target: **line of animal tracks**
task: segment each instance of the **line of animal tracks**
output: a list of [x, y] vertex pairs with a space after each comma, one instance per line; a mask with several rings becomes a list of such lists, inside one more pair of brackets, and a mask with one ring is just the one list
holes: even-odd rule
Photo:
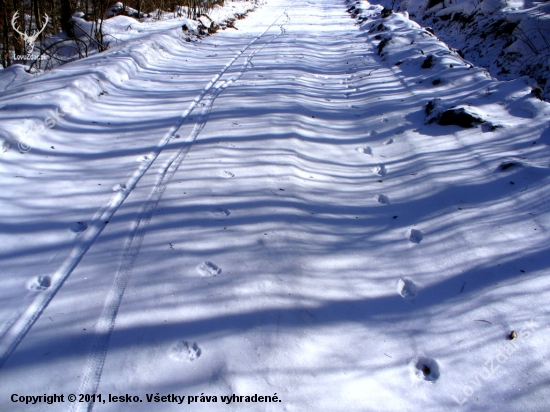
[[[165, 190], [168, 185], [207, 122], [214, 103], [219, 94], [232, 85], [247, 71], [254, 56], [284, 32], [283, 26], [285, 22], [279, 25], [280, 32], [270, 37], [268, 41], [258, 46], [246, 56], [240, 72], [225, 81], [219, 80], [236, 60], [267, 33], [282, 16], [278, 16], [274, 22], [259, 36], [237, 54], [211, 82], [197, 98], [192, 107], [188, 108], [182, 117], [181, 123], [172, 127], [167, 138], [172, 138], [191, 112], [201, 101], [205, 100], [201, 112], [185, 145], [180, 149], [163, 169], [153, 190], [139, 214], [138, 218], [134, 223], [129, 237], [125, 246], [121, 262], [113, 286], [108, 295], [103, 312], [96, 326], [96, 333], [92, 351], [85, 374], [78, 393], [95, 394], [99, 385], [104, 361], [108, 350], [110, 337], [115, 324], [116, 316], [122, 300], [124, 292], [150, 221]], [[88, 404], [74, 403], [74, 411], [92, 410], [95, 402], [89, 402]], [[157, 157], [152, 155], [151, 162]], [[284, 15], [288, 18], [286, 9]]]

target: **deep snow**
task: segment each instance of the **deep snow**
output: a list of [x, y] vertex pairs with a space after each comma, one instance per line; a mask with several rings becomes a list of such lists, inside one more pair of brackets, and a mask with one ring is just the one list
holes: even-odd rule
[[538, 81], [533, 86], [547, 102], [550, 98], [550, 4], [546, 1], [498, 0], [380, 0], [381, 4], [389, 8], [408, 12], [411, 18], [424, 26], [429, 26], [441, 39], [457, 49], [470, 61], [489, 70], [492, 75], [502, 80], [511, 80], [523, 75], [528, 75]]
[[[196, 42], [188, 42], [179, 27], [162, 30], [21, 83], [11, 82], [0, 96], [0, 132], [10, 147], [0, 158], [2, 214], [0, 218], [0, 410], [30, 411], [87, 410], [87, 404], [24, 405], [10, 401], [11, 394], [26, 395], [91, 393], [141, 396], [142, 404], [96, 403], [93, 411], [202, 410], [465, 411], [546, 410], [550, 394], [548, 383], [549, 246], [550, 106], [534, 98], [528, 78], [499, 83], [483, 70], [472, 66], [401, 12], [382, 19], [381, 7], [362, 2], [360, 16], [351, 17], [343, 1], [270, 0], [232, 28]], [[434, 101], [439, 113], [461, 106], [486, 121], [470, 129], [431, 122], [425, 106]], [[146, 394], [217, 395], [217, 403], [147, 403]], [[221, 403], [221, 395], [278, 395], [281, 403]], [[41, 136], [36, 131], [48, 116], [50, 128]]]

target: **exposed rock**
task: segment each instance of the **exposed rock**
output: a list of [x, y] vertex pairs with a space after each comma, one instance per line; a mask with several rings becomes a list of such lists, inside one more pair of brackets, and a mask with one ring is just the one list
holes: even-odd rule
[[386, 18], [393, 14], [393, 10], [384, 8], [383, 9], [381, 12], [381, 14], [382, 18]]
[[451, 125], [456, 125], [465, 128], [470, 128], [480, 124], [487, 123], [484, 119], [470, 107], [465, 105], [454, 106], [448, 107], [444, 107], [440, 99], [433, 99], [425, 106], [426, 122], [428, 124], [436, 122], [440, 125], [446, 126]]
[[457, 108], [452, 108], [445, 111], [440, 115], [438, 120], [438, 124], [445, 126], [450, 125], [456, 125], [465, 128], [470, 128], [476, 125], [481, 124], [486, 121], [480, 117], [476, 114], [470, 111], [469, 111], [467, 107], [455, 107]]
[[425, 69], [432, 68], [435, 62], [435, 56], [432, 55], [428, 55], [426, 59], [424, 61], [421, 67]]

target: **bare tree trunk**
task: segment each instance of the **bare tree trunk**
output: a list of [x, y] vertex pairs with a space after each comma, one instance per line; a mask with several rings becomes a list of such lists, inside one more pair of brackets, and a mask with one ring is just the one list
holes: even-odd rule
[[61, 8], [61, 26], [63, 30], [67, 35], [69, 37], [74, 37], [74, 26], [72, 20], [72, 8], [69, 0], [60, 0]]
[[52, 17], [53, 33], [59, 33], [58, 17], [56, 4], [55, 0], [49, 0], [49, 10]]
[[[25, 28], [24, 14], [24, 10], [23, 3], [18, 0], [13, 0], [13, 12], [18, 11], [19, 15], [19, 19], [18, 26], [24, 30]], [[24, 54], [25, 46], [19, 35], [17, 37], [18, 41], [14, 41], [13, 45], [14, 49], [16, 55], [20, 55]], [[11, 24], [11, 18], [10, 21]]]
[[[40, 23], [41, 19], [40, 13], [39, 0], [33, 0], [32, 3], [34, 15], [34, 20], [35, 20], [37, 25]], [[42, 33], [40, 36], [40, 39], [42, 39]]]
[[8, 5], [6, 0], [0, 0], [0, 5], [3, 11], [2, 26], [2, 43], [3, 47], [2, 54], [2, 64], [4, 68], [10, 66], [12, 63], [10, 53], [10, 46], [9, 35], [10, 31], [8, 19]]

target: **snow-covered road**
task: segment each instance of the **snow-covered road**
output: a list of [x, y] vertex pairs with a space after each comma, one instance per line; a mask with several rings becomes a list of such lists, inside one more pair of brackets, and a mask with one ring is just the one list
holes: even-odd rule
[[[550, 208], [548, 201], [550, 138], [548, 123], [550, 107], [531, 96], [526, 78], [506, 83], [494, 81], [481, 69], [473, 68], [401, 13], [381, 19], [379, 7], [362, 6], [371, 19], [357, 25], [342, 1], [270, 0], [232, 28], [194, 43], [185, 42], [179, 28], [152, 35], [64, 67], [0, 94], [2, 128], [25, 141], [31, 151], [9, 150], [1, 158], [0, 283], [0, 411], [89, 411], [87, 402], [27, 405], [11, 402], [11, 394], [26, 395], [91, 393], [139, 396], [143, 403], [94, 403], [93, 411], [209, 410], [368, 411], [504, 410], [544, 411], [549, 399], [548, 349]], [[470, 104], [488, 123], [471, 129], [426, 123], [425, 105], [435, 97], [451, 104]], [[215, 402], [150, 403], [145, 394], [218, 396]], [[280, 402], [223, 404], [221, 395], [277, 395]], [[39, 140], [31, 130], [49, 115], [48, 110], [65, 112]], [[433, 67], [421, 68], [428, 54], [434, 55]], [[519, 334], [515, 341], [506, 340], [512, 329]], [[504, 362], [489, 362], [507, 352]]]

